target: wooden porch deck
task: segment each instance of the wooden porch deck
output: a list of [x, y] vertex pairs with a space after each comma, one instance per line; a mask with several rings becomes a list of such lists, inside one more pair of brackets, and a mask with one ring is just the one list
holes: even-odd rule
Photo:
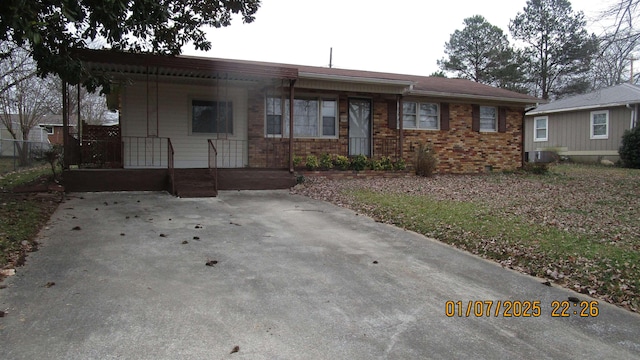
[[[131, 191], [173, 191], [168, 169], [75, 169], [63, 171], [63, 181], [66, 191], [73, 192]], [[288, 189], [296, 184], [295, 175], [291, 174], [286, 170], [278, 169], [241, 168], [243, 169], [217, 169], [218, 190], [257, 190]], [[208, 169], [175, 169], [174, 178], [176, 195], [180, 197], [212, 197], [218, 195], [214, 185], [215, 179]]]

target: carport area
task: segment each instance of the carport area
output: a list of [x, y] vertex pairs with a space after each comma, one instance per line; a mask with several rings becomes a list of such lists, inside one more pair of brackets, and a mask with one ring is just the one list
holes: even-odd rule
[[[7, 313], [0, 321], [0, 358], [7, 359], [419, 359], [435, 358], [604, 359], [640, 358], [640, 316], [599, 301], [596, 317], [579, 317], [580, 307], [571, 305], [567, 317], [552, 317], [552, 302], [575, 297], [588, 301], [595, 300], [560, 288], [542, 285], [543, 280], [523, 275], [419, 235], [386, 225], [339, 207], [281, 191], [221, 191], [218, 198], [180, 199], [163, 192], [75, 193], [61, 205], [40, 237], [40, 250], [29, 255], [27, 264], [3, 282], [8, 286], [0, 291], [0, 309]], [[497, 301], [541, 302], [539, 316], [504, 317], [505, 311], [494, 312]], [[468, 301], [494, 301], [490, 316], [466, 316]], [[446, 301], [462, 301], [462, 316], [446, 317]]]

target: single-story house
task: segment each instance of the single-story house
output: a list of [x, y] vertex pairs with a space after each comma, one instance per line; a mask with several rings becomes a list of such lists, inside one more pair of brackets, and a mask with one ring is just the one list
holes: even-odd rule
[[[18, 137], [14, 139], [4, 122], [0, 122], [0, 156], [5, 157], [14, 157], [18, 156], [18, 148], [23, 142], [19, 118], [17, 114], [2, 114], [3, 119], [7, 117], [11, 122], [11, 127]], [[36, 125], [29, 130], [28, 138], [27, 142], [30, 148], [35, 149], [48, 148], [48, 138], [45, 130]]]
[[165, 56], [127, 53], [104, 50], [89, 50], [80, 53], [86, 68], [96, 74], [110, 76], [113, 85], [109, 103], [118, 102], [122, 143], [122, 165], [124, 169], [148, 169], [157, 168], [190, 169], [214, 167], [218, 169], [282, 169], [293, 172], [293, 156], [332, 154], [349, 156], [362, 155], [378, 159], [386, 155], [394, 160], [402, 158], [411, 166], [420, 143], [430, 146], [438, 157], [438, 173], [480, 173], [491, 170], [511, 170], [521, 167], [523, 160], [523, 130], [525, 109], [541, 101], [534, 97], [465, 80], [383, 73], [354, 70], [184, 56]]
[[638, 125], [640, 98], [640, 86], [628, 84], [622, 84], [616, 86], [605, 88], [586, 94], [566, 98], [541, 105], [526, 113], [525, 128], [525, 150], [530, 161], [539, 160], [541, 152], [549, 151], [576, 161], [597, 162], [604, 160], [617, 161], [619, 157], [618, 152], [624, 131], [633, 128]]
[[[52, 144], [63, 145], [63, 130], [62, 115], [54, 114], [47, 114], [40, 120], [39, 127], [43, 129], [48, 137], [48, 141]], [[69, 131], [72, 135], [77, 133], [76, 116], [70, 117]]]

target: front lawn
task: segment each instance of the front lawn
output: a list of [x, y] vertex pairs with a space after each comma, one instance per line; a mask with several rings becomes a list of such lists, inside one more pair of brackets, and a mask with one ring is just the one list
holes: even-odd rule
[[293, 191], [346, 206], [371, 216], [380, 221], [418, 232], [529, 274], [548, 279], [552, 282], [636, 311], [640, 308], [640, 180], [640, 170], [634, 170], [581, 165], [556, 165], [545, 175], [515, 174], [492, 174], [485, 176], [437, 176], [430, 178], [373, 179], [333, 181], [312, 179]]

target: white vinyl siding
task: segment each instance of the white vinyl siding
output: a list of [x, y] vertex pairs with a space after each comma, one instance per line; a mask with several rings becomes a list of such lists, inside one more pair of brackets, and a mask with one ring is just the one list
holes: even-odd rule
[[[230, 83], [228, 88], [223, 88], [219, 91], [210, 86], [160, 82], [158, 86], [158, 137], [169, 138], [175, 151], [174, 164], [175, 168], [208, 168], [208, 139], [220, 139], [215, 141], [218, 148], [218, 167], [245, 167], [248, 163], [247, 118], [248, 93], [246, 89]], [[147, 118], [146, 85], [144, 81], [139, 81], [125, 87], [122, 95], [123, 109], [121, 125], [123, 137], [147, 137], [147, 121], [155, 122], [155, 116]], [[216, 101], [233, 104], [232, 125], [228, 133], [192, 133], [192, 100]], [[161, 167], [166, 167], [166, 142], [154, 142], [147, 139], [146, 146], [162, 159]], [[135, 146], [130, 150], [126, 146], [123, 156], [125, 168], [141, 167], [145, 164], [135, 165]], [[145, 144], [136, 138], [124, 141]], [[214, 97], [219, 92], [219, 98]]]
[[608, 139], [609, 129], [609, 113], [608, 109], [603, 111], [595, 111], [591, 112], [590, 117], [590, 139]]
[[544, 116], [545, 117], [534, 117], [534, 142], [548, 141], [548, 117]]

